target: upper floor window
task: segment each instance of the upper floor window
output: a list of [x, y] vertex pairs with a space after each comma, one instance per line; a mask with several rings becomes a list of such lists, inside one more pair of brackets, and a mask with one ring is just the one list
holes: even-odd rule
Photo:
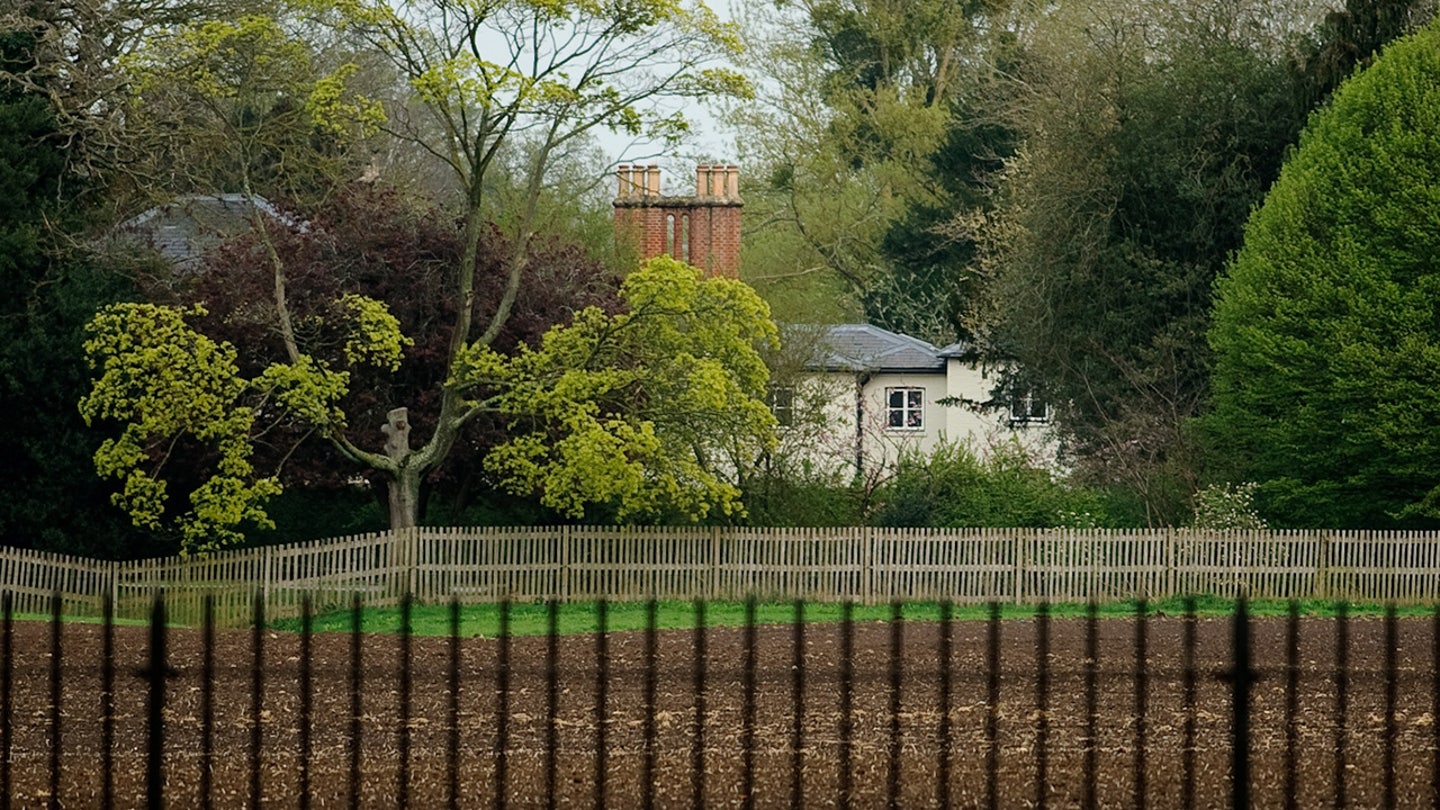
[[1023, 395], [1015, 397], [1011, 402], [1010, 409], [1010, 425], [1034, 424], [1047, 422], [1049, 418], [1048, 407], [1047, 403], [1032, 392], [1027, 392]]
[[767, 394], [767, 403], [779, 426], [784, 427], [793, 426], [795, 421], [795, 389], [790, 386], [776, 386], [768, 389]]
[[917, 387], [897, 387], [886, 389], [887, 407], [887, 427], [894, 429], [922, 429], [924, 425], [924, 389]]

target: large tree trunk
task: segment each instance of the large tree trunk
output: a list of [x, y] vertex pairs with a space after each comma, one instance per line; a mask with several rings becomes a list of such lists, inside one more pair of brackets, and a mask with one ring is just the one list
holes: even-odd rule
[[399, 474], [388, 481], [388, 499], [390, 526], [392, 530], [410, 528], [416, 526], [418, 522], [421, 497], [421, 475], [407, 468], [402, 468]]
[[387, 413], [387, 423], [381, 427], [386, 436], [385, 451], [387, 456], [396, 462], [397, 468], [387, 481], [390, 524], [392, 530], [409, 528], [417, 526], [421, 501], [421, 484], [424, 474], [418, 465], [411, 463], [413, 459], [409, 445], [410, 428], [407, 408], [396, 408]]

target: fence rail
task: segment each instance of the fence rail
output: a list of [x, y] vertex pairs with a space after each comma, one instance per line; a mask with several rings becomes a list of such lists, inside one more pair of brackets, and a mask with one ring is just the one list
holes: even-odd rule
[[1406, 603], [1440, 601], [1440, 532], [1287, 531], [1211, 533], [1186, 530], [1101, 530], [647, 527], [544, 527], [424, 528], [216, 553], [204, 558], [171, 557], [127, 562], [102, 561], [31, 550], [0, 549], [0, 588], [14, 594], [17, 611], [45, 613], [57, 591], [68, 615], [99, 616], [107, 594], [122, 618], [143, 618], [154, 592], [164, 590], [175, 621], [194, 623], [204, 596], [212, 596], [222, 621], [244, 621], [258, 591], [274, 616], [294, 616], [307, 594], [320, 608], [344, 606], [355, 593], [373, 605], [395, 605], [407, 593], [427, 602], [457, 597], [466, 603], [508, 600], [770, 599], [873, 603], [903, 600], [1054, 602], [1204, 595], [1283, 599], [1343, 599]]

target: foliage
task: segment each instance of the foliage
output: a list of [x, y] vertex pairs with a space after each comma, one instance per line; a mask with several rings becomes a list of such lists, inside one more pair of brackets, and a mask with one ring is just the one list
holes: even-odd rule
[[1003, 17], [1004, 2], [802, 2], [748, 10], [748, 29], [762, 32], [749, 67], [757, 84], [770, 90], [763, 101], [735, 111], [730, 120], [741, 133], [742, 160], [755, 167], [759, 182], [746, 186], [747, 215], [761, 224], [753, 231], [766, 246], [746, 254], [747, 277], [770, 293], [771, 286], [829, 308], [837, 286], [873, 322], [949, 344], [958, 330], [958, 268], [968, 257], [968, 244], [931, 228], [957, 207], [975, 203], [985, 174], [1006, 149], [1004, 134], [989, 126], [974, 87], [988, 80], [989, 27]]
[[734, 473], [752, 464], [773, 442], [774, 420], [763, 398], [769, 374], [758, 349], [778, 339], [766, 305], [747, 285], [729, 278], [706, 278], [696, 269], [664, 257], [649, 261], [623, 281], [620, 292], [625, 309], [613, 315], [593, 307], [578, 312], [572, 323], [549, 330], [535, 350], [523, 345], [509, 358], [483, 346], [463, 353], [453, 383], [471, 398], [471, 407], [494, 409], [510, 417], [511, 438], [491, 452], [485, 463], [516, 494], [538, 493], [543, 504], [571, 517], [585, 516], [588, 503], [606, 506], [617, 521], [677, 519], [694, 523], [712, 514], [737, 517], [743, 509]]
[[[127, 278], [101, 270], [66, 246], [71, 232], [80, 229], [89, 184], [71, 171], [73, 152], [68, 150], [45, 92], [0, 78], [0, 284], [7, 293], [0, 305], [0, 408], [12, 416], [0, 437], [0, 492], [0, 544], [108, 557], [131, 554], [138, 537], [109, 502], [107, 490], [95, 479], [92, 458], [96, 443], [87, 433], [73, 405], [86, 387], [81, 327], [97, 306], [132, 294]], [[37, 42], [34, 31], [0, 32], [0, 73], [32, 63]]]
[[337, 360], [300, 353], [294, 362], [274, 361], [248, 375], [242, 372], [237, 349], [229, 342], [212, 340], [186, 321], [203, 319], [208, 311], [198, 304], [188, 308], [150, 304], [116, 304], [104, 308], [89, 322], [84, 350], [95, 373], [90, 392], [79, 404], [87, 424], [102, 423], [118, 426], [119, 436], [106, 439], [94, 455], [98, 474], [123, 480], [123, 489], [112, 498], [141, 527], [157, 531], [164, 527], [171, 479], [160, 474], [174, 453], [209, 459], [209, 471], [189, 486], [190, 509], [178, 519], [183, 553], [201, 553], [241, 541], [240, 524], [271, 525], [263, 504], [282, 489], [277, 476], [257, 474], [252, 463], [255, 437], [270, 426], [257, 424], [257, 417], [277, 411], [325, 436], [344, 430], [347, 417], [339, 405], [349, 393], [351, 369], [373, 366], [394, 370], [407, 339], [382, 302], [348, 293], [334, 300]]
[[1263, 530], [1269, 527], [1256, 510], [1254, 504], [1254, 494], [1258, 484], [1251, 482], [1240, 484], [1210, 484], [1196, 493], [1193, 526], [1197, 529], [1220, 531], [1239, 530]]
[[150, 33], [144, 46], [120, 62], [131, 81], [126, 120], [127, 175], [142, 174], [142, 197], [195, 191], [203, 193], [242, 192], [288, 200], [308, 210], [324, 198], [337, 178], [358, 175], [361, 157], [355, 147], [386, 120], [381, 104], [349, 86], [357, 68], [352, 61], [327, 69], [318, 51], [320, 44], [306, 39], [269, 14], [251, 13], [227, 20], [203, 19]]
[[744, 494], [748, 523], [755, 526], [847, 526], [862, 525], [865, 521], [864, 507], [868, 499], [867, 494], [855, 487], [836, 482], [832, 477], [798, 470], [769, 468], [756, 473], [744, 482]]
[[[482, 355], [500, 339], [515, 310], [536, 248], [542, 203], [557, 159], [599, 129], [677, 141], [689, 126], [674, 107], [690, 99], [744, 95], [748, 84], [720, 63], [740, 50], [738, 35], [702, 4], [654, 0], [613, 4], [570, 2], [476, 4], [467, 0], [429, 0], [397, 6], [383, 0], [309, 0], [296, 4], [305, 25], [292, 30], [289, 17], [262, 15], [180, 29], [176, 46], [142, 53], [169, 82], [142, 86], [142, 92], [163, 93], [172, 83], [185, 101], [176, 108], [218, 110], [220, 143], [241, 154], [244, 191], [253, 191], [253, 173], [269, 164], [260, 145], [285, 141], [288, 132], [307, 131], [326, 138], [376, 129], [391, 143], [405, 143], [434, 157], [447, 171], [458, 200], [459, 251], [448, 276], [438, 360], [440, 371], [419, 388], [429, 407], [421, 423], [408, 419], [409, 400], [387, 402], [386, 419], [358, 432], [341, 405], [354, 388], [348, 365], [357, 355], [336, 362], [309, 339], [367, 313], [328, 297], [318, 304], [348, 311], [306, 316], [307, 302], [290, 293], [292, 281], [306, 273], [276, 246], [277, 223], [255, 215], [256, 246], [271, 278], [264, 305], [251, 300], [242, 318], [265, 331], [259, 347], [239, 345], [237, 351], [263, 356], [277, 338], [283, 358], [257, 378], [271, 404], [330, 443], [332, 464], [344, 458], [387, 486], [392, 527], [415, 526], [426, 498], [422, 489], [463, 440], [466, 427], [488, 408], [466, 400], [449, 381], [460, 357]], [[321, 32], [337, 32], [381, 62], [395, 79], [371, 100], [347, 89], [359, 69], [346, 62], [318, 75], [304, 71]], [[503, 213], [490, 201], [492, 170], [507, 156], [527, 155]], [[400, 349], [387, 323], [384, 336], [351, 329], [379, 352]], [[486, 268], [486, 249], [498, 242], [508, 249]], [[500, 290], [483, 311], [476, 304], [492, 282]], [[321, 198], [347, 184], [337, 174], [322, 188]], [[288, 101], [289, 116], [267, 116]], [[287, 177], [291, 166], [281, 160], [277, 179]], [[416, 426], [429, 432], [412, 448]]]
[[901, 457], [892, 479], [877, 494], [878, 507], [871, 522], [883, 526], [978, 527], [1056, 527], [1091, 528], [1108, 526], [1102, 500], [1094, 493], [1070, 486], [1028, 456], [1021, 445], [996, 446], [987, 458], [979, 458], [964, 446], [944, 445], [926, 458], [911, 453]]
[[[128, 102], [133, 77], [123, 64], [144, 50], [149, 36], [209, 20], [231, 20], [272, 4], [269, 0], [102, 0], [80, 3], [63, 0], [15, 0], [0, 7], [0, 36], [25, 36], [32, 41], [22, 58], [7, 60], [0, 68], [0, 82], [46, 100], [57, 133], [65, 142], [64, 159], [78, 177], [84, 177], [91, 191], [116, 191], [117, 179], [133, 175], [129, 166], [146, 155], [130, 139], [131, 112]], [[96, 197], [95, 204], [106, 207], [112, 200]]]
[[[434, 425], [440, 416], [455, 304], [452, 293], [464, 251], [462, 236], [448, 212], [376, 184], [354, 184], [336, 192], [303, 224], [272, 223], [267, 234], [250, 233], [233, 239], [208, 256], [202, 272], [177, 291], [150, 290], [155, 297], [174, 295], [178, 304], [201, 303], [212, 313], [197, 324], [203, 333], [241, 348], [241, 373], [251, 379], [275, 363], [286, 363], [286, 348], [275, 334], [270, 249], [296, 271], [286, 279], [299, 346], [305, 353], [349, 374], [348, 392], [335, 403], [351, 427], [384, 425], [387, 412], [400, 403], [407, 404], [410, 423], [423, 429]], [[527, 290], [493, 345], [506, 354], [522, 343], [537, 344], [545, 331], [587, 306], [616, 311], [618, 279], [572, 244], [556, 239], [536, 239], [522, 277]], [[291, 418], [269, 428], [256, 442], [257, 461], [277, 469], [286, 486], [341, 492], [354, 479], [356, 471], [324, 443], [304, 442], [315, 422]], [[508, 437], [503, 421], [484, 412], [469, 419], [445, 465], [427, 479], [427, 503], [456, 516], [499, 484], [481, 464], [485, 452]], [[493, 310], [504, 292], [502, 264], [514, 249], [496, 228], [487, 231], [479, 254], [473, 310], [479, 314]], [[361, 293], [398, 323], [384, 340], [367, 339], [362, 345], [387, 346], [388, 361], [359, 365], [350, 329], [363, 323], [346, 301]], [[404, 359], [397, 367], [392, 363], [399, 336], [414, 344], [401, 347]], [[376, 313], [377, 327], [387, 315]]]
[[247, 520], [269, 523], [262, 506], [281, 489], [274, 477], [255, 477], [251, 462], [250, 434], [256, 411], [240, 402], [248, 386], [238, 375], [234, 348], [199, 335], [185, 321], [186, 317], [204, 315], [203, 309], [183, 310], [146, 304], [115, 304], [102, 309], [88, 325], [85, 352], [100, 375], [79, 407], [87, 425], [102, 421], [124, 424], [119, 437], [106, 439], [94, 456], [98, 474], [123, 480], [123, 489], [111, 498], [131, 516], [137, 527], [160, 530], [169, 499], [168, 482], [155, 474], [177, 443], [191, 440], [215, 454], [215, 473], [189, 493], [191, 509], [179, 519], [183, 552], [204, 552], [237, 542], [243, 537], [234, 527]]
[[1214, 408], [1205, 423], [1217, 467], [1233, 479], [1258, 481], [1260, 507], [1280, 526], [1373, 527], [1412, 525], [1440, 515], [1433, 506], [1440, 490], [1440, 404], [1433, 395], [1440, 383], [1440, 336], [1434, 306], [1440, 283], [1432, 258], [1440, 248], [1435, 189], [1440, 186], [1440, 146], [1431, 135], [1440, 112], [1440, 96], [1433, 78], [1440, 69], [1440, 31], [1433, 26], [1386, 49], [1374, 64], [1337, 90], [1330, 107], [1315, 115], [1273, 189], [1247, 224], [1244, 246], [1216, 286], [1215, 316], [1209, 339], [1215, 351]]
[[1326, 101], [1334, 90], [1357, 69], [1370, 65], [1383, 46], [1393, 40], [1418, 30], [1435, 15], [1437, 8], [1435, 0], [1346, 0], [1342, 8], [1335, 8], [1328, 12], [1320, 25], [1301, 42], [1295, 66], [1298, 87], [1307, 106], [1314, 108]]
[[1010, 386], [1044, 391], [1073, 461], [1090, 481], [1125, 484], [1143, 495], [1152, 524], [1178, 521], [1195, 486], [1194, 449], [1183, 427], [1205, 401], [1208, 355], [1205, 338], [1211, 282], [1240, 243], [1243, 221], [1275, 176], [1306, 112], [1295, 103], [1288, 72], [1287, 41], [1302, 17], [1293, 4], [1260, 0], [1207, 5], [1182, 3], [1147, 6], [1092, 0], [1069, 4], [1042, 18], [1023, 38], [1019, 77], [1024, 86], [1010, 112], [1024, 144], [1004, 170], [1000, 201], [991, 215], [957, 219], [956, 228], [975, 230], [983, 239], [984, 296], [971, 317], [992, 351], [1013, 361]]

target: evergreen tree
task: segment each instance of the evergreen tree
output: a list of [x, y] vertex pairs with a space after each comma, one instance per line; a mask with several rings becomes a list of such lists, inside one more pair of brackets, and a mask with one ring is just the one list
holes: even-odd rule
[[1209, 340], [1214, 350], [1213, 411], [1205, 420], [1214, 462], [1232, 480], [1260, 481], [1256, 501], [1275, 526], [1375, 528], [1432, 524], [1440, 489], [1440, 324], [1435, 302], [1440, 295], [1440, 193], [1440, 143], [1435, 136], [1440, 114], [1440, 29], [1434, 25], [1386, 49], [1373, 65], [1343, 85], [1302, 134], [1299, 147], [1246, 227], [1244, 246], [1216, 287], [1216, 305]]
[[[0, 81], [0, 287], [6, 294], [0, 305], [0, 410], [8, 415], [6, 428], [0, 434], [0, 492], [0, 544], [107, 556], [140, 553], [144, 540], [129, 527], [129, 520], [109, 503], [108, 491], [94, 474], [91, 457], [97, 440], [85, 428], [74, 404], [87, 388], [88, 376], [81, 349], [83, 325], [96, 307], [124, 293], [124, 281], [100, 273], [83, 260], [65, 254], [60, 233], [77, 222], [78, 180], [69, 170], [51, 106], [43, 96]], [[0, 71], [13, 69], [32, 58], [35, 37], [28, 31], [0, 33]]]

